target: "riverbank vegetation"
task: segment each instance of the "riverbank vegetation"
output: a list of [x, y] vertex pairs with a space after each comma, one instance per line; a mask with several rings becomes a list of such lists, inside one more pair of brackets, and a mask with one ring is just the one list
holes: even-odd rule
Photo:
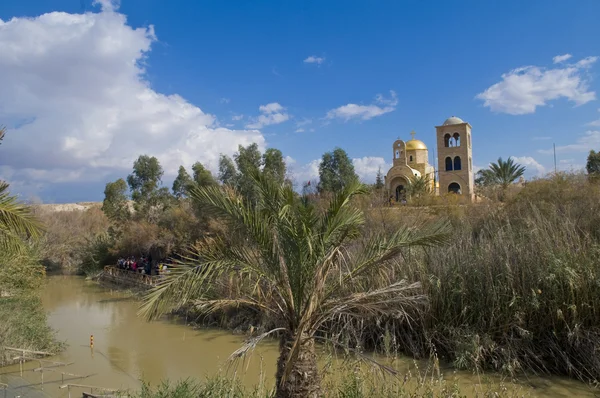
[[[58, 348], [52, 330], [46, 325], [46, 317], [39, 298], [39, 289], [43, 281], [44, 271], [36, 242], [42, 233], [42, 226], [32, 214], [29, 207], [18, 202], [16, 198], [10, 194], [8, 184], [0, 180], [0, 363], [7, 363], [15, 353], [6, 351], [2, 347], [14, 347], [33, 350], [44, 350], [51, 351]], [[0, 128], [0, 144], [5, 132]]]
[[[193, 301], [197, 307], [209, 313], [223, 309], [244, 307], [270, 317], [275, 327], [262, 334], [240, 351], [239, 356], [266, 336], [277, 335], [280, 341], [280, 355], [277, 363], [276, 388], [278, 397], [310, 397], [322, 394], [315, 347], [316, 336], [326, 323], [335, 320], [351, 322], [355, 317], [383, 317], [404, 320], [424, 305], [424, 298], [418, 291], [419, 285], [402, 279], [395, 280], [376, 277], [381, 274], [396, 272], [393, 261], [405, 249], [441, 245], [447, 241], [449, 231], [445, 223], [437, 223], [417, 229], [401, 228], [391, 234], [373, 234], [360, 243], [360, 229], [364, 222], [364, 212], [351, 204], [354, 197], [367, 191], [357, 180], [343, 187], [321, 208], [295, 194], [291, 186], [278, 183], [262, 174], [251, 174], [253, 201], [247, 201], [235, 191], [216, 187], [194, 188], [190, 193], [193, 202], [210, 216], [216, 217], [228, 226], [228, 235], [199, 241], [187, 254], [188, 259], [180, 262], [165, 277], [165, 281], [147, 295], [141, 313], [152, 318]], [[223, 297], [219, 288], [228, 280], [229, 297]]]
[[[423, 223], [450, 222], [451, 228], [450, 243], [442, 247], [431, 247], [423, 251], [404, 249], [391, 266], [382, 268], [368, 280], [367, 288], [402, 281], [418, 286], [412, 294], [423, 298], [422, 306], [404, 307], [405, 319], [400, 320], [382, 313], [374, 314], [371, 308], [353, 308], [351, 316], [326, 321], [316, 334], [319, 338], [334, 340], [359, 350], [376, 350], [390, 354], [427, 358], [435, 352], [442, 360], [462, 369], [493, 370], [515, 374], [522, 372], [561, 374], [591, 382], [600, 380], [600, 307], [597, 299], [600, 295], [600, 191], [593, 157], [587, 174], [561, 173], [530, 181], [515, 183], [521, 168], [513, 162], [499, 160], [508, 172], [496, 177], [488, 173], [480, 183], [481, 201], [468, 204], [455, 195], [436, 197], [425, 191], [409, 197], [407, 206], [388, 206], [381, 182], [350, 200], [350, 208], [363, 210], [365, 218], [349, 251], [365, 246], [373, 235], [391, 236], [399, 230], [419, 228]], [[78, 262], [94, 271], [109, 263], [119, 255], [137, 255], [155, 252], [158, 256], [187, 253], [186, 248], [195, 247], [206, 241], [218, 242], [240, 236], [239, 230], [216, 218], [191, 193], [203, 189], [221, 192], [224, 199], [236, 193], [240, 201], [256, 205], [259, 192], [250, 182], [252, 173], [261, 172], [262, 177], [272, 176], [279, 186], [290, 184], [284, 163], [273, 150], [268, 157], [253, 146], [241, 149], [233, 159], [222, 157], [219, 175], [214, 177], [202, 165], [196, 165], [191, 176], [183, 168], [171, 195], [160, 184], [161, 168], [152, 158], [140, 160], [132, 173], [138, 176], [107, 185], [104, 214], [97, 233], [90, 233]], [[345, 187], [358, 179], [340, 150], [328, 154], [320, 172], [326, 183], [315, 181], [304, 184], [299, 199], [324, 212], [334, 195], [326, 187]], [[265, 316], [245, 305], [213, 312], [209, 317], [191, 296], [184, 311], [197, 316], [200, 323], [230, 326], [259, 335], [278, 326], [274, 316]], [[211, 291], [215, 299], [225, 300], [239, 298], [240, 278], [224, 276]], [[151, 207], [139, 202], [152, 201]]]
[[[455, 377], [446, 377], [434, 366], [422, 370], [417, 367], [401, 376], [386, 376], [374, 369], [367, 370], [357, 362], [352, 361], [334, 372], [330, 369], [324, 372], [322, 398], [411, 398], [415, 397], [444, 398], [472, 397], [485, 398], [521, 398], [531, 396], [530, 390], [509, 381], [495, 382], [484, 376], [480, 377], [478, 382], [473, 384], [465, 383]], [[175, 382], [165, 381], [155, 385], [144, 383], [140, 391], [131, 395], [136, 398], [264, 398], [276, 396], [271, 388], [263, 379], [253, 387], [246, 387], [237, 378], [220, 375], [203, 379], [186, 379]]]

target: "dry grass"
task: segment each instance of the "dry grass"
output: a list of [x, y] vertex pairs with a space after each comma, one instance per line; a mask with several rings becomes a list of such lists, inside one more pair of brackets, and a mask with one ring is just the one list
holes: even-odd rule
[[401, 224], [417, 224], [424, 219], [447, 216], [454, 224], [454, 238], [451, 246], [430, 250], [425, 256], [409, 251], [399, 263], [396, 277], [420, 282], [429, 300], [428, 309], [409, 326], [381, 318], [364, 324], [354, 323], [350, 341], [354, 344], [386, 350], [382, 330], [388, 330], [392, 349], [417, 357], [428, 357], [434, 349], [445, 359], [459, 368], [496, 370], [512, 373], [526, 372], [563, 374], [593, 382], [600, 378], [600, 292], [600, 186], [589, 184], [585, 178], [575, 175], [560, 175], [550, 179], [530, 182], [505, 204], [490, 203], [483, 205], [419, 208], [406, 208], [383, 211], [375, 208], [369, 229], [391, 231]]

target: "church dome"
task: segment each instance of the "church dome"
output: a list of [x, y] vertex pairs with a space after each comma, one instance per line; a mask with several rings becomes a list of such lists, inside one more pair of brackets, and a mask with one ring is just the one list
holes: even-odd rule
[[451, 118], [446, 119], [446, 121], [442, 124], [445, 126], [449, 125], [453, 125], [465, 123], [461, 118], [454, 116], [449, 117]]
[[413, 139], [410, 140], [406, 142], [406, 149], [407, 151], [414, 150], [427, 150], [427, 147], [423, 141], [417, 140], [413, 138]]

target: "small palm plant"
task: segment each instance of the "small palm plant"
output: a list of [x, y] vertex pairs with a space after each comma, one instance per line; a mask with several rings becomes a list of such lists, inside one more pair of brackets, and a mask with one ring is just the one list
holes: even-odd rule
[[516, 164], [512, 158], [509, 158], [505, 161], [500, 157], [496, 163], [491, 163], [488, 170], [482, 170], [482, 175], [486, 178], [491, 180], [505, 189], [511, 184], [525, 174], [525, 167], [517, 163]]
[[407, 192], [410, 197], [418, 198], [426, 195], [431, 192], [431, 182], [430, 178], [426, 175], [421, 175], [417, 176], [413, 176], [409, 181], [407, 188]]
[[[41, 226], [30, 211], [29, 207], [19, 202], [15, 196], [11, 196], [8, 189], [9, 185], [5, 182], [0, 180], [0, 253], [3, 258], [10, 258], [23, 253], [26, 247], [24, 238], [31, 237], [39, 237], [42, 230]], [[0, 126], [0, 144], [4, 137], [5, 129]]]
[[[334, 195], [324, 210], [319, 210], [305, 198], [298, 196], [288, 184], [280, 185], [257, 173], [252, 177], [258, 199], [251, 204], [232, 190], [213, 186], [193, 189], [189, 195], [197, 205], [229, 225], [229, 239], [213, 238], [195, 245], [185, 260], [173, 268], [164, 281], [145, 296], [140, 313], [149, 318], [154, 318], [174, 308], [192, 304], [203, 311], [210, 312], [243, 306], [252, 308], [267, 315], [277, 325], [275, 329], [261, 335], [252, 342], [252, 347], [266, 336], [277, 333], [280, 343], [276, 374], [276, 397], [315, 397], [321, 394], [315, 347], [315, 337], [325, 322], [337, 317], [351, 317], [358, 313], [401, 318], [426, 299], [419, 292], [419, 283], [379, 278], [388, 281], [377, 286], [373, 280], [389, 271], [404, 248], [436, 246], [445, 243], [449, 236], [448, 223], [440, 223], [419, 229], [401, 228], [391, 235], [375, 234], [356, 250], [365, 214], [351, 204], [353, 196], [368, 192], [359, 182], [353, 182]], [[214, 287], [223, 285], [230, 277], [238, 281], [231, 298], [216, 297]], [[244, 353], [250, 345], [236, 353]]]

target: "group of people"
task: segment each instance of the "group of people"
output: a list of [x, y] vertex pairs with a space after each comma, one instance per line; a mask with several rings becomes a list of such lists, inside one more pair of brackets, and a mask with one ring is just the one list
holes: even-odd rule
[[148, 275], [158, 275], [164, 273], [168, 271], [168, 265], [165, 263], [168, 261], [160, 261], [155, 264], [153, 264], [151, 256], [142, 256], [138, 258], [134, 256], [130, 256], [125, 258], [122, 257], [118, 259], [117, 263], [117, 267], [121, 269]]

